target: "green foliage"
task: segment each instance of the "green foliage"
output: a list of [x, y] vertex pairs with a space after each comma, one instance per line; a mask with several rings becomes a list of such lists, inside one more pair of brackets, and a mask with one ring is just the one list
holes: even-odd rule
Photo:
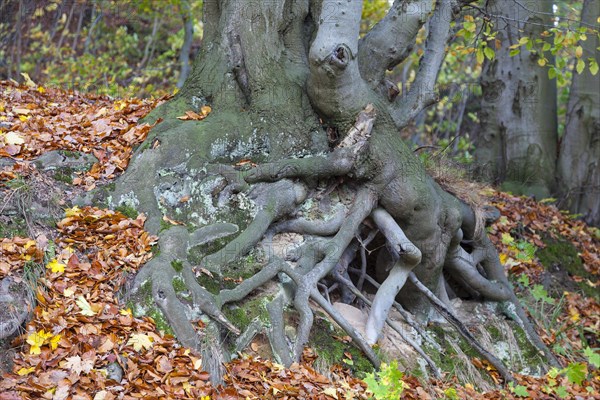
[[520, 397], [530, 397], [530, 395], [525, 386], [520, 385], [516, 385], [516, 387], [511, 381], [509, 384], [509, 388], [510, 390], [515, 396]]
[[115, 208], [115, 211], [117, 211], [129, 218], [132, 219], [136, 219], [139, 213], [138, 212], [134, 207], [124, 204], [121, 205]]
[[[0, 77], [21, 79], [19, 73], [27, 73], [34, 81], [44, 85], [57, 86], [69, 89], [110, 95], [116, 97], [161, 95], [172, 92], [180, 70], [179, 53], [184, 41], [184, 31], [182, 15], [184, 11], [184, 0], [124, 2], [116, 0], [105, 0], [90, 2], [67, 2], [60, 8], [56, 1], [43, 0], [34, 3], [34, 9], [22, 15], [21, 28], [22, 41], [0, 50], [0, 59], [9, 59], [18, 53], [20, 63], [0, 64]], [[195, 21], [193, 43], [199, 43], [202, 36], [203, 27], [200, 21], [202, 13], [202, 2], [191, 2], [190, 13]], [[0, 34], [16, 29], [17, 23], [0, 23]]]
[[183, 268], [183, 264], [182, 261], [178, 260], [174, 260], [170, 262], [173, 269], [177, 272], [181, 272]]
[[555, 300], [553, 298], [549, 297], [547, 292], [544, 288], [543, 285], [535, 284], [531, 290], [531, 293], [533, 297], [536, 301], [540, 301], [544, 303], [551, 304], [555, 304]]
[[600, 354], [595, 352], [594, 352], [589, 346], [584, 349], [584, 354], [587, 358], [589, 363], [590, 364], [597, 368], [600, 368]]
[[383, 363], [379, 371], [367, 374], [364, 380], [367, 384], [367, 391], [371, 393], [376, 400], [395, 400], [399, 399], [406, 386], [406, 385], [402, 379], [404, 375], [398, 368], [397, 360], [396, 360], [389, 364]]
[[455, 388], [447, 388], [444, 392], [445, 395], [448, 400], [459, 400], [459, 397], [457, 392]]
[[371, 28], [385, 16], [390, 6], [390, 2], [387, 0], [364, 0], [363, 5], [361, 23], [361, 27], [360, 31], [362, 36]]
[[587, 365], [584, 363], [570, 363], [567, 367], [563, 369], [563, 372], [569, 381], [571, 383], [579, 385], [587, 378], [588, 372]]

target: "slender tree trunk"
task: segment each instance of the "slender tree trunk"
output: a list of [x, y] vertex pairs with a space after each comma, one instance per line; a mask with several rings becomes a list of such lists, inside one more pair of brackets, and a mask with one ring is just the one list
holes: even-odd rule
[[183, 0], [180, 5], [181, 9], [181, 14], [184, 26], [184, 42], [181, 49], [179, 59], [181, 66], [180, 75], [177, 84], [178, 89], [182, 87], [190, 72], [190, 53], [192, 45], [194, 28], [194, 19], [191, 10], [191, 6], [188, 0]]
[[[581, 214], [587, 223], [598, 226], [600, 222], [600, 72], [593, 76], [588, 68], [581, 74], [574, 73], [567, 110], [565, 133], [561, 142], [558, 163], [558, 191], [561, 195], [562, 207], [567, 209], [576, 214]], [[596, 0], [586, 0], [583, 5], [581, 21], [588, 25], [596, 25], [600, 12], [600, 2]], [[596, 48], [600, 45], [597, 35], [589, 34], [586, 41], [579, 42], [583, 49], [583, 59], [593, 58], [600, 64], [600, 54]]]
[[507, 188], [515, 192], [547, 198], [554, 186], [554, 176], [557, 148], [556, 83], [548, 78], [547, 71], [538, 65], [538, 56], [522, 48], [520, 53], [512, 58], [509, 54], [509, 46], [516, 43], [523, 37], [535, 38], [549, 26], [550, 17], [546, 13], [552, 13], [552, 1], [538, 1], [518, 2], [514, 0], [493, 0], [488, 3], [488, 12], [494, 16], [493, 20], [503, 47], [496, 51], [495, 59], [484, 63], [481, 81], [482, 87], [481, 132], [477, 142], [475, 155], [480, 172], [485, 178], [496, 183], [506, 182]]

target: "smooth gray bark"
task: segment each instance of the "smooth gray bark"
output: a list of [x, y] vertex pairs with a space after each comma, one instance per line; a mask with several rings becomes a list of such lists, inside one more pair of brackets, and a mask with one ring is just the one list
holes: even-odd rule
[[556, 93], [556, 82], [548, 78], [546, 69], [537, 65], [538, 57], [521, 47], [521, 53], [511, 58], [509, 46], [516, 43], [523, 37], [538, 37], [545, 28], [544, 24], [549, 24], [552, 11], [552, 1], [541, 1], [527, 2], [527, 9], [514, 0], [492, 0], [487, 4], [503, 47], [496, 50], [496, 57], [492, 61], [486, 60], [483, 67], [481, 82], [482, 87], [481, 132], [477, 142], [475, 155], [480, 171], [484, 178], [495, 183], [514, 182], [525, 187], [520, 190], [511, 187], [512, 191], [535, 195], [541, 198], [548, 197], [554, 186], [555, 161], [557, 148]]
[[[581, 214], [588, 224], [599, 226], [600, 222], [600, 72], [594, 76], [587, 67], [582, 74], [578, 74], [574, 71], [567, 111], [565, 133], [561, 141], [557, 172], [558, 180], [558, 189], [562, 199], [561, 206], [577, 214]], [[598, 24], [597, 20], [600, 15], [600, 3], [596, 0], [585, 0], [582, 10], [581, 23], [593, 26]], [[583, 58], [587, 63], [589, 58], [593, 58], [600, 64], [600, 54], [597, 49], [600, 44], [597, 35], [589, 34], [586, 41], [579, 42], [583, 49]]]

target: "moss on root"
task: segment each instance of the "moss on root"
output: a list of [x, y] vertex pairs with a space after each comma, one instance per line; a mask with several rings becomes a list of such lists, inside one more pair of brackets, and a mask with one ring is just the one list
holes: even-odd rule
[[347, 336], [345, 332], [335, 327], [326, 319], [316, 317], [314, 323], [314, 329], [311, 330], [308, 346], [312, 348], [319, 357], [318, 361], [322, 369], [328, 369], [328, 367], [335, 364], [339, 364], [348, 368], [357, 376], [362, 378], [367, 373], [371, 372], [375, 369], [372, 364], [358, 348], [350, 343], [345, 343], [335, 338], [334, 336], [342, 337]]
[[242, 331], [244, 331], [250, 324], [254, 320], [258, 318], [261, 322], [266, 323], [269, 321], [269, 317], [266, 305], [271, 299], [263, 296], [259, 296], [239, 303], [226, 305], [223, 309], [223, 312], [230, 321]]
[[60, 167], [55, 170], [53, 175], [53, 179], [62, 182], [69, 184], [73, 184], [73, 177], [74, 169], [73, 169], [69, 167]]
[[173, 335], [174, 333], [162, 311], [160, 309], [156, 304], [152, 295], [152, 286], [150, 281], [147, 281], [140, 289], [135, 296], [127, 301], [126, 306], [132, 310], [135, 317], [147, 316], [153, 319], [158, 330], [163, 333]]

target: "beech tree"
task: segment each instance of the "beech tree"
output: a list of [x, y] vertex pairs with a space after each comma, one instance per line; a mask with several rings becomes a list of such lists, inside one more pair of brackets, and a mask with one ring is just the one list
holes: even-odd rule
[[[374, 348], [394, 302], [414, 328], [421, 333], [423, 323], [441, 314], [457, 327], [467, 340], [510, 381], [508, 368], [474, 339], [449, 307], [449, 285], [476, 298], [507, 304], [533, 343], [555, 364], [554, 358], [534, 330], [515, 295], [484, 226], [486, 215], [479, 207], [457, 197], [434, 181], [398, 134], [418, 113], [436, 101], [436, 78], [452, 35], [451, 24], [468, 0], [396, 0], [384, 18], [359, 39], [362, 2], [353, 0], [240, 1], [236, 0], [204, 0], [204, 36], [202, 48], [188, 79], [175, 97], [151, 113], [144, 122], [156, 123], [145, 143], [138, 148], [128, 169], [108, 192], [97, 193], [95, 201], [104, 196], [110, 206], [128, 205], [147, 214], [146, 230], [159, 235], [159, 252], [137, 275], [129, 293], [136, 300], [147, 288], [181, 343], [204, 353], [203, 365], [218, 381], [221, 362], [247, 345], [256, 332], [266, 332], [275, 356], [286, 366], [299, 359], [308, 340], [317, 308], [338, 324], [377, 367], [380, 362]], [[401, 63], [410, 53], [420, 29], [427, 22], [428, 34], [416, 77], [409, 89], [397, 94], [385, 80], [386, 71]], [[260, 318], [242, 329], [228, 317], [231, 304], [241, 304], [258, 293], [267, 300], [267, 322]], [[329, 300], [334, 296], [342, 301], [370, 306], [365, 332], [359, 332]], [[372, 257], [366, 257], [364, 247], [371, 241], [383, 244]], [[371, 299], [363, 293], [368, 282], [377, 291]], [[203, 318], [206, 325], [202, 331], [195, 330], [195, 321]], [[427, 361], [427, 355], [413, 343]]]
[[[600, 86], [600, 73], [593, 74], [589, 68], [578, 74], [574, 74], [567, 109], [567, 119], [564, 136], [561, 141], [557, 167], [558, 177], [558, 189], [564, 200], [563, 206], [574, 213], [581, 214], [587, 223], [593, 225], [600, 225], [600, 169], [598, 164], [600, 159], [600, 141], [598, 137], [600, 130], [600, 94], [597, 90]], [[583, 4], [581, 22], [586, 26], [597, 24], [600, 17], [600, 3], [592, 0], [586, 0]], [[600, 56], [598, 51], [599, 41], [597, 35], [590, 35], [587, 40], [580, 42], [584, 58], [594, 58], [600, 64]]]
[[[494, 58], [486, 60], [483, 66], [481, 78], [482, 91], [481, 130], [476, 148], [477, 166], [483, 176], [494, 183], [504, 183], [504, 189], [523, 194], [534, 195], [540, 199], [552, 196], [559, 198], [559, 206], [582, 216], [586, 223], [597, 226], [600, 222], [600, 176], [598, 172], [599, 143], [597, 139], [598, 128], [600, 75], [598, 71], [598, 21], [600, 9], [596, 1], [583, 1], [579, 28], [587, 32], [579, 42], [568, 45], [575, 58], [569, 97], [566, 107], [565, 133], [560, 139], [558, 134], [556, 73], [554, 56], [562, 47], [561, 40], [578, 31], [574, 25], [568, 33], [550, 33], [555, 24], [554, 1], [540, 1], [498, 0], [488, 2], [483, 12], [492, 22], [502, 46], [496, 50]], [[554, 36], [554, 46], [540, 38]], [[577, 25], [577, 21], [566, 19]], [[533, 43], [544, 42], [543, 46]]]
[[542, 55], [524, 48], [514, 56], [510, 46], [524, 39], [541, 37], [541, 33], [551, 26], [553, 1], [529, 1], [497, 0], [486, 5], [503, 46], [496, 51], [495, 58], [484, 63], [481, 80], [482, 86], [481, 136], [476, 149], [477, 161], [485, 171], [486, 176], [496, 182], [524, 184], [527, 189], [521, 191], [543, 198], [548, 197], [554, 188], [555, 170], [558, 137], [557, 126], [557, 106], [556, 81], [548, 77], [547, 69], [537, 64]]

